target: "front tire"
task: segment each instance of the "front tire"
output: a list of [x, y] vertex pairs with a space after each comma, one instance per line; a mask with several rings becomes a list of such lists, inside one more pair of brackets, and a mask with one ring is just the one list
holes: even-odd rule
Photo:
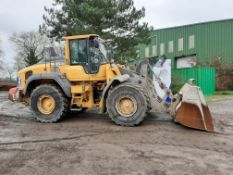
[[107, 111], [111, 119], [117, 124], [123, 126], [135, 126], [140, 124], [144, 119], [146, 115], [147, 111], [147, 101], [145, 96], [140, 88], [124, 85], [126, 86], [120, 86], [113, 89], [107, 99]]
[[41, 85], [34, 89], [32, 93], [30, 98], [32, 111], [36, 119], [37, 120], [43, 123], [54, 123], [58, 121], [62, 118], [68, 113], [69, 109], [69, 103], [67, 99], [59, 88], [55, 87], [56, 86], [45, 84], [47, 85]]

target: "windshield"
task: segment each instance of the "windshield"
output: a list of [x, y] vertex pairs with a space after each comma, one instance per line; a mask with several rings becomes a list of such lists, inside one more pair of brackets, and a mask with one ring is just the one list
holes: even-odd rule
[[111, 49], [109, 48], [108, 47], [105, 42], [104, 40], [100, 39], [99, 40], [99, 50], [101, 53], [102, 57], [102, 61], [100, 62], [105, 63], [110, 62], [108, 61], [112, 58], [110, 58], [110, 54], [108, 53], [111, 53]]

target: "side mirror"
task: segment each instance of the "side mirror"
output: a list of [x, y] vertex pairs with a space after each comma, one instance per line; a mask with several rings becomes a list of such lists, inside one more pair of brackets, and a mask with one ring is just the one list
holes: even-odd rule
[[112, 50], [108, 50], [107, 53], [108, 58], [112, 59], [113, 55], [113, 54]]
[[111, 50], [113, 47], [113, 40], [109, 39], [105, 41], [105, 43]]
[[96, 40], [94, 40], [94, 46], [95, 48], [99, 48], [99, 42]]

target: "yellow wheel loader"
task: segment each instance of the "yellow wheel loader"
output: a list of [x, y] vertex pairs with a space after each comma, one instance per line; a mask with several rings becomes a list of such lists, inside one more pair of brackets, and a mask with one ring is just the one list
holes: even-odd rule
[[[89, 108], [98, 108], [101, 113], [108, 113], [109, 117], [117, 124], [123, 126], [135, 126], [140, 124], [149, 112], [164, 112], [169, 113], [173, 116], [175, 121], [185, 126], [203, 130], [213, 132], [214, 128], [212, 118], [202, 93], [199, 87], [193, 86], [190, 82], [185, 85], [178, 94], [174, 95], [167, 88], [160, 88], [164, 91], [166, 98], [159, 97], [156, 88], [154, 88], [154, 82], [149, 76], [138, 74], [125, 68], [121, 65], [114, 64], [111, 60], [111, 52], [106, 41], [102, 40], [97, 34], [90, 34], [86, 35], [70, 36], [65, 37], [65, 64], [58, 64], [55, 62], [46, 62], [28, 67], [18, 72], [18, 86], [13, 90], [8, 91], [11, 92], [18, 92], [14, 94], [10, 93], [9, 96], [15, 96], [11, 99], [29, 104], [35, 117], [38, 121], [45, 123], [57, 122], [71, 111], [82, 111]], [[163, 86], [158, 77], [154, 79], [160, 87]]]

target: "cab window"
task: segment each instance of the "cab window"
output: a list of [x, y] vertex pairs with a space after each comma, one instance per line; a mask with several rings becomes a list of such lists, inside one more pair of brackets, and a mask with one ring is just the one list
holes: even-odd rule
[[71, 40], [70, 43], [70, 54], [71, 64], [74, 65], [82, 65], [86, 66], [88, 63], [87, 46], [87, 40], [85, 39], [81, 40]]

